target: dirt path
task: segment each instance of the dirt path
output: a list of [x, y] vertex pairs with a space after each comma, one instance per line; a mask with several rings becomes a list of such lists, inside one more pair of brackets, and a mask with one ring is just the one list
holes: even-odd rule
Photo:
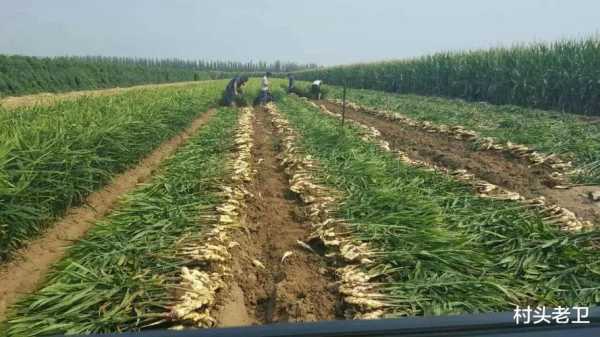
[[[600, 225], [600, 204], [591, 202], [587, 197], [588, 192], [598, 190], [598, 186], [580, 186], [565, 190], [553, 189], [549, 187], [553, 184], [548, 178], [550, 171], [542, 167], [533, 167], [520, 160], [499, 152], [473, 150], [472, 145], [467, 142], [459, 140], [437, 133], [429, 133], [419, 129], [388, 121], [366, 113], [357, 111], [346, 107], [346, 118], [352, 119], [375, 128], [380, 131], [384, 139], [389, 142], [392, 149], [404, 151], [413, 159], [420, 160], [451, 169], [465, 169], [479, 178], [502, 187], [519, 193], [528, 198], [544, 196], [548, 202], [554, 203], [573, 211], [579, 218], [591, 221], [596, 224]], [[319, 101], [318, 104], [324, 104], [330, 112], [341, 113], [341, 106], [328, 101]]]
[[61, 259], [72, 242], [82, 238], [93, 225], [95, 221], [101, 218], [111, 211], [120, 197], [134, 189], [137, 185], [149, 179], [162, 162], [184, 143], [214, 115], [215, 110], [210, 110], [193, 121], [189, 127], [176, 136], [162, 144], [134, 167], [116, 177], [104, 188], [89, 195], [86, 199], [83, 206], [70, 209], [63, 218], [56, 223], [45, 233], [39, 238], [31, 242], [25, 247], [16, 252], [16, 257], [11, 261], [0, 267], [0, 322], [4, 320], [8, 307], [14, 304], [20, 296], [35, 291], [50, 269], [53, 264]]
[[[246, 222], [249, 229], [247, 233], [241, 233], [233, 239], [241, 244], [239, 249], [233, 251], [233, 270], [234, 280], [233, 289], [219, 316], [219, 326], [230, 326], [250, 324], [265, 324], [277, 322], [293, 322], [329, 320], [341, 317], [337, 294], [331, 289], [335, 277], [323, 258], [319, 255], [312, 253], [298, 245], [297, 240], [307, 240], [312, 230], [311, 224], [306, 221], [300, 201], [289, 189], [288, 179], [277, 158], [278, 142], [267, 112], [257, 109], [254, 124], [254, 135], [253, 164], [257, 174], [250, 191], [254, 196], [248, 203]], [[288, 256], [281, 262], [286, 252]], [[264, 269], [256, 263], [264, 264]]]
[[152, 84], [140, 85], [128, 87], [119, 87], [103, 89], [74, 91], [61, 93], [43, 93], [21, 96], [11, 96], [0, 99], [0, 107], [7, 109], [15, 109], [21, 107], [40, 105], [46, 106], [62, 100], [74, 100], [83, 96], [102, 96], [111, 95], [132, 90], [137, 90], [145, 88], [170, 87], [173, 86], [183, 86], [197, 84], [200, 82], [176, 82], [174, 83]]

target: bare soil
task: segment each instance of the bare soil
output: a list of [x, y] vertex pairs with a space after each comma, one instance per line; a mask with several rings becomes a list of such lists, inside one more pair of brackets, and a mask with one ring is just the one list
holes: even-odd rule
[[600, 124], [600, 116], [586, 116], [576, 115], [580, 120], [593, 124]]
[[177, 148], [183, 144], [214, 115], [215, 110], [209, 110], [194, 120], [189, 127], [176, 136], [163, 143], [134, 167], [117, 176], [105, 187], [89, 195], [81, 206], [67, 210], [66, 215], [38, 238], [16, 252], [16, 257], [7, 263], [0, 266], [0, 321], [4, 320], [8, 308], [15, 303], [23, 295], [35, 291], [43, 280], [53, 264], [61, 259], [71, 244], [83, 237], [96, 221], [109, 213], [118, 203], [119, 198], [150, 178], [154, 172], [167, 157], [174, 153]]
[[[507, 189], [515, 191], [528, 198], [543, 196], [550, 202], [557, 204], [572, 211], [582, 219], [589, 220], [600, 226], [600, 203], [591, 202], [587, 196], [588, 192], [598, 190], [599, 186], [580, 186], [565, 190], [550, 188], [554, 184], [549, 178], [550, 171], [542, 167], [529, 165], [522, 160], [514, 157], [507, 153], [492, 151], [479, 151], [473, 148], [470, 143], [437, 133], [429, 133], [417, 128], [388, 121], [373, 115], [346, 107], [346, 118], [352, 119], [375, 128], [380, 131], [384, 139], [389, 142], [392, 149], [406, 152], [411, 158], [420, 160], [451, 169], [465, 169], [479, 178]], [[324, 105], [331, 111], [338, 114], [343, 111], [340, 105], [327, 101], [317, 102]]]
[[[297, 240], [307, 241], [311, 231], [311, 224], [306, 221], [301, 202], [290, 190], [288, 179], [276, 156], [278, 151], [278, 140], [273, 131], [273, 127], [266, 111], [257, 109], [254, 124], [255, 131], [254, 135], [253, 164], [258, 173], [249, 191], [255, 196], [248, 203], [248, 207], [245, 214], [248, 231], [233, 238], [241, 244], [231, 252], [234, 260], [233, 275], [233, 290], [226, 300], [217, 317], [221, 326], [228, 326], [282, 322], [300, 322], [330, 320], [342, 317], [341, 309], [337, 294], [332, 286], [335, 278], [333, 270], [328, 267], [323, 257], [308, 251], [298, 245]], [[255, 266], [254, 259], [265, 265], [265, 269]], [[287, 251], [293, 253], [282, 262], [282, 258]], [[245, 310], [240, 310], [242, 303]], [[241, 295], [236, 289], [241, 290]]]

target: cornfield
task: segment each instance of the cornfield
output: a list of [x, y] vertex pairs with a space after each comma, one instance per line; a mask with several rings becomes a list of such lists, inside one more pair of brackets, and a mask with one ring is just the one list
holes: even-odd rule
[[507, 104], [556, 110], [589, 115], [600, 115], [600, 40], [597, 36], [581, 40], [566, 40], [550, 43], [539, 43], [508, 48], [496, 48], [484, 51], [454, 52], [446, 52], [404, 61], [395, 61], [323, 68], [298, 72], [296, 78], [308, 80], [319, 78], [330, 84], [341, 85], [345, 83], [349, 86], [355, 88], [380, 90], [404, 94], [413, 94], [460, 98], [470, 101], [485, 101], [496, 104]]

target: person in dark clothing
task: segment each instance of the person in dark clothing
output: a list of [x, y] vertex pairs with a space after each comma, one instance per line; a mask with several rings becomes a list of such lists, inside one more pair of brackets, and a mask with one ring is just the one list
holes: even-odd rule
[[293, 75], [290, 73], [289, 72], [287, 76], [288, 78], [288, 93], [289, 93], [293, 92], [295, 83], [295, 79]]
[[231, 80], [226, 87], [223, 97], [223, 104], [226, 106], [231, 106], [235, 104], [237, 98], [241, 97], [242, 92], [241, 90], [242, 88], [248, 80], [248, 76], [236, 76]]
[[393, 80], [392, 85], [391, 91], [394, 93], [398, 92], [399, 90], [399, 84], [397, 80]]

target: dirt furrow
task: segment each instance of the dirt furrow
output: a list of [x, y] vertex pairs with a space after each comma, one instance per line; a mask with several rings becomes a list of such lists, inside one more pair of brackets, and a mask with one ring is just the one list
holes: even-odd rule
[[321, 245], [321, 249], [327, 252], [325, 256], [335, 268], [338, 284], [337, 290], [344, 304], [344, 317], [350, 319], [375, 319], [383, 316], [388, 305], [381, 300], [377, 284], [372, 281], [384, 275], [364, 270], [365, 266], [374, 263], [370, 258], [375, 253], [367, 243], [355, 240], [349, 225], [343, 219], [337, 218], [335, 214], [343, 197], [339, 191], [324, 186], [317, 182], [316, 176], [320, 170], [320, 164], [310, 156], [305, 154], [299, 145], [299, 135], [284, 116], [280, 113], [274, 104], [269, 103], [266, 107], [272, 118], [273, 123], [280, 138], [283, 149], [281, 156], [287, 174], [291, 177], [289, 181], [291, 188], [306, 205], [306, 215], [311, 221], [314, 232], [311, 242], [316, 245]]
[[[512, 157], [508, 154], [495, 151], [477, 151], [470, 143], [437, 133], [430, 133], [417, 128], [392, 122], [367, 113], [346, 107], [346, 118], [351, 119], [376, 129], [381, 133], [382, 138], [388, 142], [392, 150], [405, 152], [409, 157], [453, 170], [465, 170], [479, 178], [506, 189], [517, 192], [527, 198], [536, 198], [543, 196], [547, 202], [561, 206], [575, 213], [577, 217], [600, 226], [600, 206], [587, 198], [587, 194], [591, 191], [597, 190], [598, 186], [577, 186], [566, 189], [552, 189], [553, 183], [549, 178], [552, 172], [546, 167], [529, 165], [522, 160]], [[327, 109], [341, 115], [342, 109], [338, 104], [327, 101], [320, 101]]]
[[335, 275], [322, 256], [309, 251], [298, 244], [298, 240], [307, 241], [312, 231], [311, 224], [304, 215], [302, 205], [298, 198], [290, 189], [289, 180], [277, 156], [281, 149], [268, 114], [262, 109], [255, 109], [256, 117], [254, 121], [254, 146], [252, 156], [256, 175], [249, 189], [253, 197], [248, 200], [245, 212], [245, 232], [240, 231], [233, 240], [240, 243], [239, 249], [233, 250], [233, 279], [229, 296], [225, 301], [218, 317], [220, 326], [229, 326], [249, 324], [265, 324], [277, 322], [293, 322], [329, 320], [341, 317], [340, 307], [334, 285]]
[[54, 263], [61, 259], [70, 245], [84, 236], [97, 220], [108, 214], [117, 203], [120, 197], [134, 189], [137, 185], [149, 179], [162, 162], [172, 154], [182, 145], [214, 115], [215, 111], [211, 109], [194, 120], [189, 127], [176, 136], [163, 143], [134, 167], [113, 178], [107, 186], [89, 195], [81, 206], [67, 210], [66, 215], [45, 232], [41, 237], [31, 242], [25, 247], [16, 252], [13, 260], [0, 267], [0, 322], [4, 319], [7, 308], [16, 302], [22, 295], [35, 291]]

